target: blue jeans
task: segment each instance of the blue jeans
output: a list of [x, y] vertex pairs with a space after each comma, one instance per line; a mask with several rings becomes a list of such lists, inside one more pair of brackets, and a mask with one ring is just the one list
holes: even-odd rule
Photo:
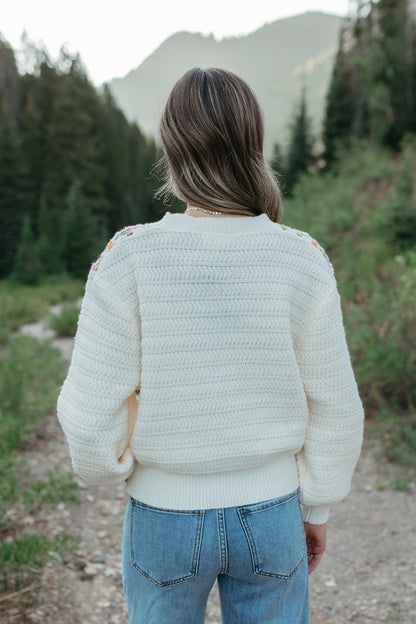
[[123, 585], [128, 607], [130, 624], [203, 624], [208, 596], [217, 578], [223, 624], [309, 624], [308, 573], [306, 543], [299, 501], [299, 489], [290, 494], [260, 503], [221, 509], [183, 511], [155, 508], [130, 498], [126, 509], [122, 545]]

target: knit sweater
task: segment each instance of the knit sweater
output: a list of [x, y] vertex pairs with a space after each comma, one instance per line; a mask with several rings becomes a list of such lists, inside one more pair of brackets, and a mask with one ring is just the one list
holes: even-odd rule
[[[308, 234], [273, 222], [265, 213], [252, 217], [201, 217], [167, 212], [158, 222], [130, 226], [116, 233], [90, 269], [81, 308], [70, 366], [58, 398], [57, 415], [68, 442], [74, 469], [88, 484], [113, 485], [127, 480], [127, 491], [133, 498], [157, 507], [184, 510], [218, 508], [255, 503], [289, 493], [299, 487], [303, 519], [314, 524], [326, 523], [331, 504], [344, 499], [350, 490], [352, 475], [362, 447], [363, 410], [350, 360], [334, 271], [322, 247]], [[129, 447], [127, 437], [128, 413], [126, 399], [140, 383], [140, 396], [136, 423]]]

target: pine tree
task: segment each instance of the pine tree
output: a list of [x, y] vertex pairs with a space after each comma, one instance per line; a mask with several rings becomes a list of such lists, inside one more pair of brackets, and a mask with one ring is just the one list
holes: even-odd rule
[[21, 228], [22, 214], [24, 202], [23, 183], [23, 171], [19, 139], [14, 119], [8, 110], [7, 104], [0, 92], [0, 246], [1, 250], [0, 259], [0, 277], [6, 277], [13, 268]]
[[274, 172], [278, 179], [281, 190], [284, 195], [286, 192], [286, 180], [285, 182], [286, 174], [286, 163], [282, 148], [278, 142], [274, 142], [272, 156], [269, 163], [272, 170]]
[[357, 13], [355, 21], [351, 29], [353, 44], [346, 56], [350, 71], [350, 78], [351, 100], [353, 115], [352, 134], [360, 139], [370, 136], [370, 103], [373, 93], [373, 78], [375, 58], [373, 13], [371, 9], [372, 2], [365, 0], [358, 0], [357, 5]]
[[43, 274], [55, 274], [64, 271], [64, 261], [62, 245], [58, 244], [56, 237], [56, 233], [51, 215], [52, 211], [47, 199], [45, 195], [41, 195], [37, 226], [38, 238], [38, 255]]
[[132, 207], [134, 203], [133, 194], [132, 173], [130, 167], [130, 125], [123, 113], [118, 107], [107, 84], [105, 83], [101, 97], [101, 107], [100, 130], [103, 139], [102, 143], [103, 147], [101, 159], [101, 163], [105, 171], [104, 180], [105, 194], [109, 201], [109, 206], [107, 224], [110, 235], [127, 224], [134, 223], [137, 218]]
[[45, 63], [41, 63], [38, 76], [27, 74], [20, 79], [21, 91], [21, 111], [19, 123], [24, 165], [28, 175], [31, 200], [27, 208], [32, 216], [32, 222], [35, 229], [35, 233], [39, 234], [38, 223], [38, 213], [47, 170], [47, 152], [46, 139], [54, 100], [60, 78], [54, 69], [50, 67]]
[[3, 106], [5, 101], [7, 104], [7, 108], [9, 113], [14, 121], [17, 122], [19, 105], [19, 77], [14, 52], [10, 45], [0, 37], [0, 92], [3, 97]]
[[[152, 174], [154, 166], [159, 156], [158, 149], [154, 140], [145, 138], [138, 127], [134, 124], [140, 137], [138, 143], [139, 144], [138, 157], [142, 163], [140, 170], [136, 179], [136, 185], [138, 186], [141, 177], [144, 188], [144, 200], [143, 209], [140, 209], [140, 219], [144, 222], [148, 221], [150, 222], [159, 219], [164, 211], [165, 207], [160, 199], [155, 199], [154, 195], [159, 185], [157, 179]], [[183, 202], [177, 201], [176, 206], [180, 204], [179, 209], [183, 208]]]
[[102, 162], [103, 139], [100, 126], [101, 104], [97, 93], [74, 59], [71, 71], [67, 74], [59, 77], [58, 87], [54, 97], [50, 120], [45, 129], [45, 178], [42, 191], [53, 208], [53, 216], [58, 239], [62, 236], [62, 228], [67, 196], [72, 184], [76, 180], [81, 184], [83, 194], [90, 210], [96, 217], [97, 221], [106, 228], [109, 202], [105, 195], [105, 171]]
[[352, 136], [360, 138], [369, 137], [379, 143], [398, 150], [406, 132], [416, 132], [416, 64], [414, 60], [414, 43], [416, 36], [416, 24], [414, 6], [410, 7], [410, 0], [380, 0], [376, 3], [369, 0], [358, 0], [352, 20], [342, 33], [328, 93], [323, 133], [325, 148], [324, 156], [329, 166], [335, 158], [336, 144], [345, 142]]
[[76, 179], [71, 185], [65, 204], [66, 208], [63, 226], [63, 255], [65, 259], [67, 271], [76, 278], [86, 279], [90, 266], [104, 246], [104, 242], [102, 238], [97, 217], [92, 212], [89, 206], [88, 202], [83, 194], [80, 182]]
[[26, 212], [23, 216], [21, 232], [15, 260], [14, 268], [12, 274], [12, 278], [17, 282], [29, 285], [34, 285], [38, 283], [41, 273], [41, 267], [39, 262], [38, 253], [37, 241], [33, 231], [30, 215]]
[[291, 134], [288, 152], [286, 162], [286, 182], [288, 194], [292, 194], [293, 188], [301, 173], [306, 172], [314, 161], [313, 146], [313, 140], [311, 132], [311, 123], [307, 112], [306, 95], [305, 89], [303, 87], [298, 112], [296, 113], [291, 126]]
[[338, 49], [326, 98], [326, 106], [323, 127], [324, 157], [327, 168], [332, 164], [336, 157], [337, 143], [345, 141], [351, 135], [354, 121], [355, 99], [352, 87], [352, 73], [351, 64], [343, 48], [343, 40], [344, 32], [342, 31], [340, 37]]
[[414, 129], [416, 125], [414, 119], [416, 112], [414, 101], [414, 87], [413, 83], [414, 65], [413, 41], [415, 30], [415, 21], [410, 12], [408, 0], [378, 0], [377, 9], [379, 32], [378, 44], [380, 52], [380, 62], [374, 77], [375, 85], [383, 85], [385, 101], [385, 115], [384, 121], [385, 131], [381, 139], [384, 144], [398, 150], [400, 142], [406, 131]]

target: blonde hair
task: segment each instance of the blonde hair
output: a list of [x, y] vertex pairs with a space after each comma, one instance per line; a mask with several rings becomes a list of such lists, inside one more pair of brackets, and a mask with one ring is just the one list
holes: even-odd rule
[[282, 195], [275, 175], [263, 156], [264, 125], [262, 111], [254, 93], [247, 83], [230, 71], [216, 68], [203, 69], [196, 67], [186, 72], [176, 83], [169, 94], [160, 118], [159, 131], [163, 149], [162, 155], [154, 168], [162, 175], [163, 185], [155, 192], [155, 198], [163, 197], [166, 202], [173, 195], [193, 206], [245, 215], [267, 213], [271, 220], [278, 222], [282, 213]]

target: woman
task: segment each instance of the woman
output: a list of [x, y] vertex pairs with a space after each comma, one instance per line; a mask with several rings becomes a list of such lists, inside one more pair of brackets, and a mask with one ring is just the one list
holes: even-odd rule
[[[252, 91], [244, 81], [226, 70], [193, 68], [176, 83], [168, 97], [160, 122], [166, 178], [159, 195], [172, 192], [188, 205], [184, 213], [167, 213], [157, 222], [130, 226], [116, 233], [89, 272], [70, 368], [58, 399], [58, 416], [68, 440], [74, 468], [87, 483], [112, 485], [126, 480], [129, 497], [125, 517], [122, 549], [123, 581], [131, 624], [203, 623], [208, 594], [217, 578], [223, 619], [225, 624], [308, 623], [308, 577], [322, 557], [330, 505], [346, 497], [362, 443], [363, 413], [346, 343], [334, 271], [322, 247], [306, 233], [280, 225], [281, 197], [278, 185], [263, 157], [263, 123], [261, 109]], [[134, 432], [129, 440], [127, 398], [140, 386], [140, 400]]]

